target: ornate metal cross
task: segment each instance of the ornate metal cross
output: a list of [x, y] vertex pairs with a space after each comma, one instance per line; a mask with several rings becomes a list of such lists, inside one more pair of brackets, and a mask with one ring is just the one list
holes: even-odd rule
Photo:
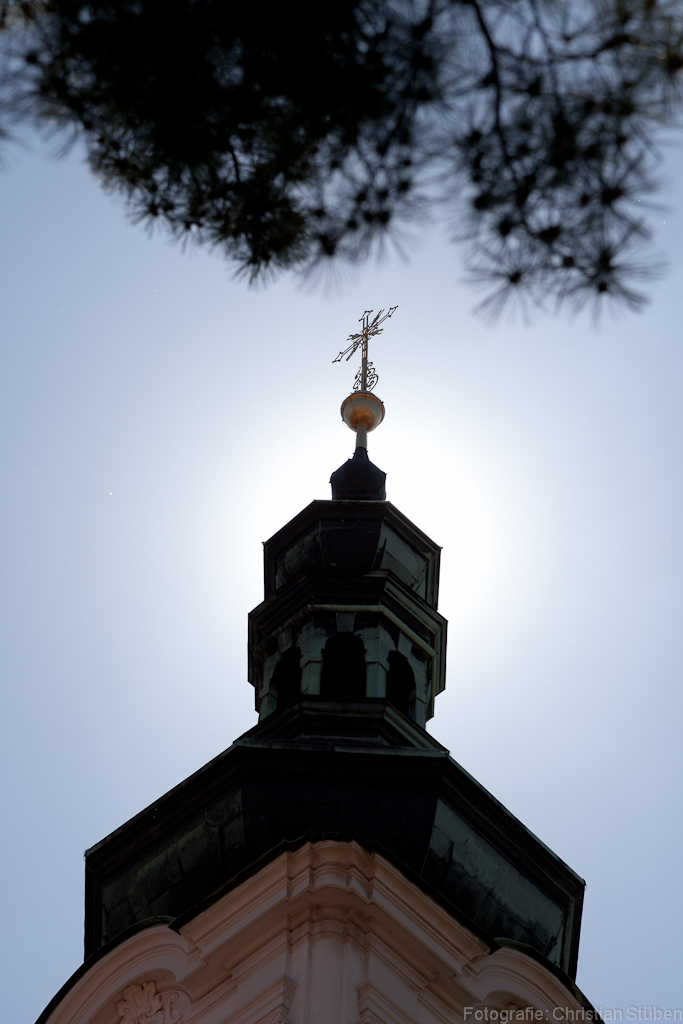
[[383, 332], [382, 324], [393, 315], [398, 306], [393, 306], [387, 312], [380, 310], [373, 320], [369, 320], [373, 310], [365, 311], [359, 322], [363, 325], [360, 333], [350, 335], [347, 340], [351, 343], [345, 350], [341, 351], [333, 361], [333, 363], [340, 362], [346, 357], [346, 362], [352, 357], [360, 346], [362, 351], [362, 362], [360, 370], [356, 374], [353, 390], [361, 392], [371, 392], [379, 379], [372, 363], [368, 361], [368, 339]]

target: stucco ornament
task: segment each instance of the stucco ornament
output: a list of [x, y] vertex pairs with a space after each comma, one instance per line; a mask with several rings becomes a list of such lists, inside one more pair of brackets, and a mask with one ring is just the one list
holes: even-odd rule
[[117, 1012], [124, 1024], [182, 1024], [182, 1015], [176, 1010], [174, 1005], [177, 999], [177, 992], [156, 993], [156, 985], [152, 980], [141, 984], [133, 984], [122, 991], [123, 999], [117, 1003]]

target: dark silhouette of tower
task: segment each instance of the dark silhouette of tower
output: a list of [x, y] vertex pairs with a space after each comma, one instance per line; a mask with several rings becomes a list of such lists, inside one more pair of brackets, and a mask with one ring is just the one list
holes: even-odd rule
[[228, 749], [86, 853], [85, 963], [41, 1015], [39, 1024], [313, 1024], [440, 1024], [446, 1021], [577, 1019], [593, 1010], [575, 985], [584, 882], [458, 764], [424, 728], [445, 685], [446, 621], [438, 612], [440, 548], [385, 498], [385, 474], [368, 460], [367, 433], [383, 418], [383, 405], [365, 393], [346, 400], [342, 410], [359, 435], [355, 455], [332, 475], [332, 500], [315, 500], [264, 544], [264, 599], [249, 615], [249, 680], [254, 688], [258, 723]]

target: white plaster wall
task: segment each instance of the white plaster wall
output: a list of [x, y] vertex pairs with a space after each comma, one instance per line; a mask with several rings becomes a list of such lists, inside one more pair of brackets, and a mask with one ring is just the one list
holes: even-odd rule
[[477, 1024], [476, 1013], [485, 1007], [555, 1021], [567, 1009], [581, 1013], [580, 1005], [559, 979], [537, 961], [516, 950], [500, 949], [491, 954], [488, 945], [464, 927], [378, 854], [370, 854], [356, 843], [314, 842], [284, 853], [175, 932], [164, 925], [151, 927], [124, 941], [97, 962], [69, 990], [49, 1016], [46, 1024], [389, 1024]]

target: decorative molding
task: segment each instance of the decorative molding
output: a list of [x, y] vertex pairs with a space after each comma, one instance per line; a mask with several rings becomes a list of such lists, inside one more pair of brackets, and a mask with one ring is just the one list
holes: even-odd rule
[[554, 1007], [581, 1012], [581, 997], [556, 974], [520, 950], [503, 946], [491, 953], [486, 942], [473, 933], [377, 852], [371, 853], [353, 841], [324, 838], [285, 851], [184, 924], [180, 933], [157, 924], [123, 941], [90, 967], [42, 1018], [40, 1024], [288, 1024], [338, 1022], [368, 1024], [464, 1024], [464, 1007], [540, 1006], [551, 1021]]
[[270, 1019], [270, 1024], [290, 1024], [289, 1017], [289, 1012], [296, 988], [296, 982], [286, 975], [283, 975], [279, 983], [280, 987], [281, 985], [279, 998], [280, 1004]]
[[124, 1024], [182, 1024], [182, 1014], [176, 1011], [175, 1006], [178, 994], [172, 991], [157, 994], [155, 981], [148, 981], [141, 984], [130, 985], [122, 991], [123, 999], [117, 1003], [117, 1013]]
[[391, 998], [387, 992], [381, 990], [369, 980], [364, 980], [357, 988], [361, 1024], [415, 1024], [415, 1017], [410, 1014], [405, 1004], [401, 1007]]

